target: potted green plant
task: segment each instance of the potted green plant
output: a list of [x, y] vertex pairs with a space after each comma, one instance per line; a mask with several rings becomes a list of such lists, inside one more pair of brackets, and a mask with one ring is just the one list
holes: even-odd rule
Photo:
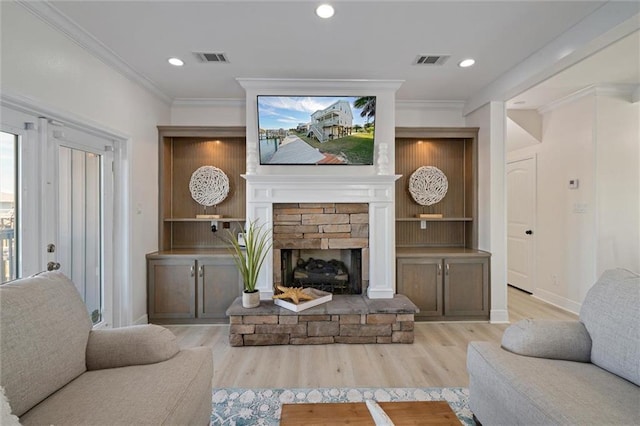
[[[244, 228], [237, 236], [227, 230], [229, 237], [230, 248], [234, 256], [234, 260], [243, 280], [244, 288], [242, 297], [243, 307], [248, 308], [253, 308], [259, 306], [260, 302], [260, 293], [256, 286], [260, 270], [271, 245], [270, 232], [263, 225], [258, 225], [256, 220], [250, 222], [246, 230]], [[239, 241], [243, 239], [244, 245]]]

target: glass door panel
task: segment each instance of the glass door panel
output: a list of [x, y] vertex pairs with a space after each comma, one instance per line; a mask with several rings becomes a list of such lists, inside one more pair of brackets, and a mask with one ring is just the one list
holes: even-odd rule
[[16, 279], [18, 275], [18, 250], [19, 246], [17, 221], [19, 216], [17, 211], [18, 207], [18, 150], [18, 136], [11, 133], [0, 132], [0, 252], [0, 283]]
[[98, 323], [102, 320], [103, 306], [103, 266], [102, 261], [103, 257], [102, 213], [101, 177], [102, 173], [102, 156], [95, 153], [60, 145], [58, 151], [58, 197], [59, 241], [64, 243], [59, 245], [57, 258], [60, 265], [60, 270], [74, 282], [83, 298], [94, 324]]

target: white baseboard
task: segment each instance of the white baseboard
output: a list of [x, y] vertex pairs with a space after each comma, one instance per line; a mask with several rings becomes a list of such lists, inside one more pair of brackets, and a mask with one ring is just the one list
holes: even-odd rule
[[581, 307], [581, 304], [574, 301], [558, 295], [552, 292], [542, 289], [536, 288], [532, 296], [538, 299], [562, 309], [572, 313], [578, 315]]
[[508, 310], [501, 310], [495, 309], [497, 310], [491, 310], [490, 313], [490, 323], [492, 324], [509, 323], [509, 319]]
[[148, 316], [149, 315], [145, 314], [141, 316], [141, 317], [134, 321], [133, 325], [141, 325], [148, 324]]

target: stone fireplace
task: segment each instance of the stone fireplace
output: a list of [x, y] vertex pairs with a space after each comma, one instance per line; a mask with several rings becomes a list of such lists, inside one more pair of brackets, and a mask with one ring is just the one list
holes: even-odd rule
[[[232, 346], [287, 344], [367, 343], [412, 343], [414, 338], [413, 325], [416, 307], [406, 296], [396, 295], [395, 240], [395, 182], [400, 176], [394, 174], [395, 154], [395, 93], [403, 81], [383, 80], [242, 79], [236, 79], [246, 92], [246, 189], [246, 220], [260, 223], [271, 229], [273, 245], [260, 271], [257, 285], [262, 300], [272, 300], [274, 286], [289, 280], [283, 273], [289, 271], [285, 262], [322, 255], [323, 260], [340, 260], [349, 267], [349, 276], [360, 275], [354, 287], [360, 287], [361, 295], [336, 295], [331, 302], [294, 313], [269, 302], [253, 310], [243, 309], [238, 299], [227, 311], [230, 318], [230, 342]], [[296, 96], [319, 95], [333, 96], [337, 94], [348, 96], [376, 96], [374, 165], [349, 166], [259, 165], [258, 144], [257, 95]]]
[[261, 270], [258, 285], [263, 300], [270, 300], [274, 293], [274, 285], [282, 282], [282, 249], [362, 249], [362, 292], [372, 299], [389, 299], [395, 296], [395, 224], [394, 205], [395, 175], [352, 176], [348, 178], [332, 175], [243, 175], [247, 181], [247, 219], [266, 224], [272, 231], [274, 245]]
[[369, 203], [279, 203], [273, 205], [273, 285], [313, 287], [336, 294], [360, 294], [367, 287], [368, 279], [369, 239]]

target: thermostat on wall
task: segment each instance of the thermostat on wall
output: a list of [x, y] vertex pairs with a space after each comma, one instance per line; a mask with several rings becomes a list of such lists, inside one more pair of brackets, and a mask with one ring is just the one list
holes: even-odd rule
[[579, 179], [575, 178], [571, 178], [569, 181], [569, 189], [577, 189], [579, 185]]

